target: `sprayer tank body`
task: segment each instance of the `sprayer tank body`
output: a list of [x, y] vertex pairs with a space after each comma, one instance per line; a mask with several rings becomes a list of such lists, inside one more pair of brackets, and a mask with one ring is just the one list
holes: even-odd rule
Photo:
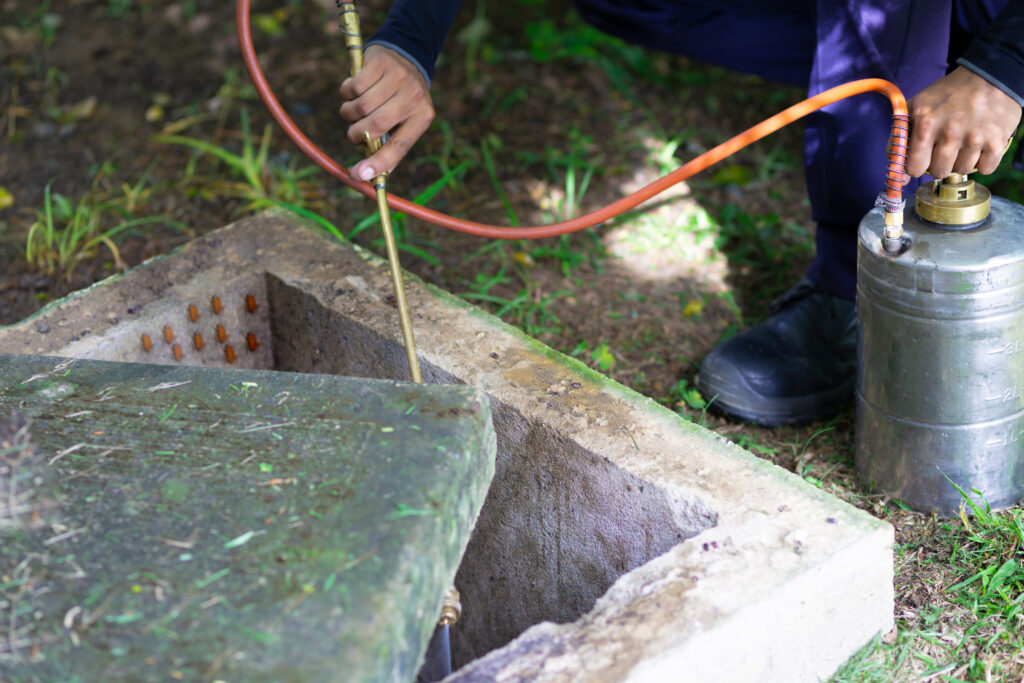
[[916, 509], [955, 515], [963, 499], [951, 482], [969, 493], [976, 488], [993, 507], [1007, 507], [1024, 498], [1024, 206], [993, 197], [990, 216], [982, 226], [968, 230], [941, 229], [909, 212], [905, 231], [910, 246], [897, 257], [884, 253], [881, 244], [885, 221], [879, 208], [865, 216], [859, 227], [857, 306], [858, 314], [858, 349], [856, 463], [859, 474], [868, 487], [890, 493]]

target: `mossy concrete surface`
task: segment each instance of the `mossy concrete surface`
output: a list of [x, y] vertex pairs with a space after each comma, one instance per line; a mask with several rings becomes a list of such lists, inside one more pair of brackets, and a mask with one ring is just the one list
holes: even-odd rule
[[0, 354], [0, 413], [13, 423], [0, 430], [5, 453], [0, 468], [0, 681], [106, 681], [123, 680], [410, 681], [416, 672], [487, 491], [494, 469], [495, 441], [486, 398], [473, 388], [261, 371], [162, 366]]
[[[452, 637], [459, 680], [621, 681], [630, 680], [817, 681], [827, 677], [854, 652], [893, 624], [892, 528], [552, 349], [449, 294], [409, 277], [406, 286], [424, 377], [431, 383], [463, 383], [487, 393], [498, 439], [495, 477], [455, 580], [465, 609]], [[154, 358], [140, 347], [139, 336], [216, 295], [238, 307], [252, 292], [258, 313], [238, 312], [231, 333], [256, 332], [266, 354], [241, 355], [252, 366], [286, 371], [387, 378], [409, 377], [386, 262], [353, 246], [333, 243], [289, 218], [266, 214], [214, 231], [173, 254], [54, 305], [32, 319], [0, 331], [0, 350], [126, 360]], [[223, 354], [186, 354], [182, 363], [225, 364]], [[176, 363], [161, 346], [159, 362]]]

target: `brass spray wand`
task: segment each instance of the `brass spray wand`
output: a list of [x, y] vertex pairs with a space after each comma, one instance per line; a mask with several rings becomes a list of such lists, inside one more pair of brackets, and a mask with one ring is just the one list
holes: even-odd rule
[[[394, 235], [387, 198], [386, 187], [387, 171], [372, 179], [381, 220], [399, 315], [401, 329], [412, 380], [418, 383], [423, 383], [416, 351], [409, 308], [406, 300], [396, 241]], [[355, 77], [363, 66], [363, 44], [359, 16], [353, 3], [337, 0], [336, 4], [339, 10], [341, 27], [349, 53], [350, 75]], [[449, 629], [461, 616], [460, 593], [452, 586], [445, 596], [437, 629], [443, 633], [442, 641], [447, 642]], [[367, 157], [378, 151], [386, 139], [374, 139], [366, 132], [365, 151]], [[451, 672], [450, 651], [445, 655], [444, 676]]]
[[[422, 383], [422, 377], [417, 356], [410, 312], [406, 299], [397, 246], [392, 225], [390, 211], [387, 201], [386, 181], [388, 173], [384, 172], [373, 178], [372, 183], [375, 190], [398, 311], [401, 330], [412, 381]], [[341, 29], [349, 52], [350, 74], [353, 78], [363, 67], [363, 43], [358, 13], [353, 3], [338, 0], [337, 4], [340, 14]], [[365, 145], [365, 153], [367, 157], [377, 152], [387, 138], [373, 140], [367, 131]]]

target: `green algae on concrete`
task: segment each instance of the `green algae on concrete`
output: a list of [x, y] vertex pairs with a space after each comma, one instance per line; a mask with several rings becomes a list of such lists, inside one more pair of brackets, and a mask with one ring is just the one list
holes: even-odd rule
[[44, 515], [21, 516], [0, 527], [0, 680], [346, 680], [412, 680], [494, 473], [495, 442], [487, 402], [473, 387], [425, 385], [316, 375], [161, 366], [0, 354], [0, 417], [17, 413], [32, 446], [20, 446], [18, 464], [46, 489], [41, 499], [54, 502]]

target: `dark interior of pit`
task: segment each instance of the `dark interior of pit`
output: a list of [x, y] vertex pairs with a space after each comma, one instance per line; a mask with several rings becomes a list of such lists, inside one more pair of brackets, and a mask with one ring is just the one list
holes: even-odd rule
[[[700, 504], [674, 500], [665, 491], [618, 468], [606, 458], [588, 451], [540, 421], [528, 419], [509, 405], [491, 399], [498, 446], [496, 472], [484, 506], [456, 578], [464, 612], [451, 637], [455, 668], [511, 641], [529, 627], [543, 621], [570, 623], [587, 613], [617, 578], [715, 524], [717, 515]], [[401, 345], [319, 303], [315, 297], [268, 274], [266, 282], [275, 370], [376, 378], [408, 379], [408, 369]], [[433, 383], [463, 383], [438, 367], [425, 362], [422, 368], [425, 381]], [[381, 315], [398, 316], [393, 307], [381, 301]]]

